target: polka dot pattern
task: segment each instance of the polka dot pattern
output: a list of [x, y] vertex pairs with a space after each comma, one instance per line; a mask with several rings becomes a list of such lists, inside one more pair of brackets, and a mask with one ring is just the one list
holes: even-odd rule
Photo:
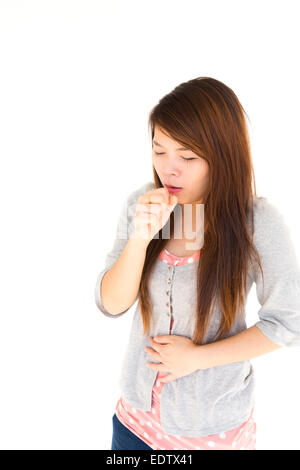
[[160, 260], [168, 264], [174, 264], [172, 265], [178, 266], [192, 263], [198, 260], [200, 257], [201, 250], [197, 250], [192, 256], [190, 255], [184, 257], [180, 257], [176, 256], [171, 253], [166, 249], [163, 249], [159, 256]]
[[[152, 390], [152, 402], [151, 411], [147, 412], [134, 408], [124, 400], [122, 396], [118, 400], [116, 408], [116, 414], [119, 420], [132, 432], [154, 450], [256, 450], [256, 424], [253, 415], [254, 411], [253, 407], [248, 420], [238, 427], [225, 432], [221, 432], [217, 434], [201, 437], [188, 437], [180, 435], [165, 434], [161, 426], [160, 417], [160, 396], [165, 383], [159, 381], [159, 378], [164, 376], [164, 373], [158, 372], [157, 377]], [[158, 257], [167, 264], [171, 264], [179, 266], [184, 264], [196, 262], [200, 256], [200, 249], [191, 256], [181, 257], [177, 257], [164, 249]], [[174, 319], [172, 314], [169, 333], [171, 333]]]

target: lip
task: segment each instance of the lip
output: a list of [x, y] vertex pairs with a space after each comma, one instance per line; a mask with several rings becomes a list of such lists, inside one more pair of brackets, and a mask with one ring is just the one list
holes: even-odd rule
[[178, 188], [172, 187], [168, 185], [165, 185], [165, 186], [168, 190], [168, 192], [172, 193], [176, 193], [180, 192], [183, 188]]

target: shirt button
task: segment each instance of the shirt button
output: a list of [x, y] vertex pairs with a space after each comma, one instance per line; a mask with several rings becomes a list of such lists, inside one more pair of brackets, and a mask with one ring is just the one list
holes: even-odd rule
[[169, 295], [169, 292], [171, 291], [166, 291], [166, 294]]
[[169, 306], [169, 302], [167, 302], [166, 304], [167, 308]]

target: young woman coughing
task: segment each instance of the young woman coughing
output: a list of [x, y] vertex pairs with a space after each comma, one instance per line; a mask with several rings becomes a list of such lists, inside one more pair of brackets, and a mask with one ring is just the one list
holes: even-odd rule
[[[234, 92], [222, 82], [209, 77], [200, 77], [179, 85], [160, 100], [150, 113], [149, 121], [152, 143], [153, 180], [141, 185], [128, 196], [120, 214], [115, 242], [107, 255], [104, 268], [98, 276], [95, 291], [96, 304], [105, 316], [116, 319], [125, 314], [138, 299], [119, 383], [121, 392], [113, 419], [112, 449], [128, 450], [137, 449], [256, 450], [256, 425], [254, 417], [255, 391], [255, 375], [250, 359], [270, 352], [284, 346], [300, 346], [300, 271], [289, 232], [282, 215], [266, 198], [257, 196], [244, 109]], [[259, 322], [247, 329], [245, 314], [247, 296], [254, 282], [260, 307], [258, 312]]]

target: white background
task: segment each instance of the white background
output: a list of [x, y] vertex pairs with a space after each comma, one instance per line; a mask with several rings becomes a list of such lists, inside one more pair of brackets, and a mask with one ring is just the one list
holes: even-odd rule
[[[150, 137], [147, 126], [148, 114], [157, 101], [181, 82], [200, 76], [210, 76], [222, 81], [234, 90], [250, 118], [250, 134], [258, 195], [267, 197], [284, 215], [292, 235], [299, 260], [300, 225], [298, 220], [299, 182], [299, 70], [297, 66], [299, 30], [296, 1], [164, 1], [71, 0], [31, 1], [0, 0], [0, 98], [1, 212], [0, 443], [2, 449], [111, 449], [112, 417], [120, 392], [118, 382], [122, 358], [126, 347], [134, 309], [118, 320], [105, 317], [94, 303], [94, 287], [98, 273], [103, 269], [106, 253], [111, 249], [121, 206], [129, 193], [152, 178]], [[285, 348], [252, 360], [257, 380], [256, 395], [257, 449], [300, 449], [299, 425], [300, 411], [299, 348]], [[257, 321], [258, 301], [252, 288], [247, 305], [248, 327]]]

